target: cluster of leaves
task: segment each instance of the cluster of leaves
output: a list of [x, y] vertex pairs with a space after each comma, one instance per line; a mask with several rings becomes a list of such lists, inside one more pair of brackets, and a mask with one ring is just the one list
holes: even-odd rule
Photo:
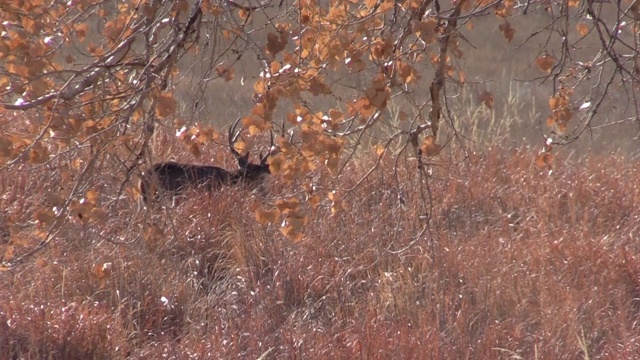
[[[630, 111], [637, 115], [636, 92], [638, 69], [639, 16], [636, 2], [611, 4], [593, 1], [568, 1], [519, 4], [502, 0], [459, 0], [449, 3], [438, 0], [288, 1], [256, 3], [204, 0], [182, 1], [124, 1], [78, 0], [71, 3], [24, 0], [0, 2], [1, 23], [0, 28], [0, 161], [6, 171], [20, 171], [41, 166], [55, 166], [66, 185], [55, 190], [56, 198], [46, 216], [37, 216], [45, 244], [54, 236], [56, 227], [81, 212], [95, 214], [97, 219], [105, 212], [94, 208], [108, 205], [85, 199], [102, 189], [96, 172], [109, 166], [108, 172], [118, 176], [121, 186], [114, 204], [143, 164], [156, 158], [153, 137], [159, 127], [180, 128], [184, 125], [194, 126], [192, 133], [214, 133], [185, 119], [187, 112], [197, 115], [201, 110], [200, 99], [193, 101], [189, 110], [176, 95], [183, 78], [194, 77], [204, 89], [210, 80], [232, 81], [249, 54], [258, 58], [257, 71], [245, 75], [253, 78], [253, 108], [239, 110], [243, 125], [254, 135], [281, 128], [280, 153], [271, 159], [272, 169], [284, 181], [310, 189], [319, 188], [306, 175], [319, 166], [338, 177], [365, 137], [371, 135], [387, 115], [390, 101], [400, 101], [407, 106], [400, 125], [377, 145], [376, 151], [381, 157], [393, 142], [401, 142], [402, 154], [417, 158], [417, 173], [426, 185], [428, 175], [421, 158], [437, 156], [449, 139], [442, 139], [442, 124], [458, 139], [447, 99], [450, 88], [462, 88], [467, 82], [463, 65], [465, 41], [464, 32], [473, 29], [479, 17], [499, 17], [499, 24], [485, 25], [511, 42], [518, 33], [508, 20], [509, 16], [545, 12], [550, 22], [526, 38], [525, 44], [541, 38], [545, 41], [535, 62], [552, 85], [548, 137], [540, 163], [550, 164], [552, 145], [571, 142], [586, 130], [613, 90], [624, 89]], [[318, 197], [315, 190], [277, 205], [277, 214], [285, 216], [283, 231], [297, 239], [307, 219], [295, 204]], [[194, 59], [203, 59], [204, 71], [197, 74], [189, 64]], [[188, 146], [197, 157], [201, 143], [185, 137]], [[321, 197], [340, 198], [326, 183]], [[495, 100], [489, 92], [482, 95], [482, 103], [491, 108]], [[274, 220], [275, 208], [258, 217]], [[420, 88], [428, 85], [428, 97]], [[585, 51], [594, 44], [598, 51]], [[582, 119], [574, 122], [578, 110]], [[215, 141], [214, 135], [201, 138]], [[313, 105], [321, 97], [323, 105]], [[287, 128], [293, 137], [284, 136]]]

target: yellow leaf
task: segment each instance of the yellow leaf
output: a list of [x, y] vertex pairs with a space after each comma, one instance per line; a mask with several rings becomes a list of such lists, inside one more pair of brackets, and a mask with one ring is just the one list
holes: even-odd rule
[[234, 72], [233, 68], [230, 68], [224, 65], [221, 64], [216, 67], [216, 72], [220, 77], [225, 79], [225, 81], [231, 81], [234, 77]]
[[280, 215], [280, 211], [278, 209], [268, 210], [267, 210], [260, 208], [255, 211], [255, 216], [257, 221], [260, 223], [265, 225], [271, 223], [276, 223], [278, 220]]
[[281, 212], [287, 213], [289, 212], [296, 211], [299, 207], [299, 203], [298, 199], [294, 198], [290, 198], [292, 199], [284, 199], [276, 201], [276, 205], [277, 209]]
[[83, 41], [85, 40], [88, 28], [88, 24], [85, 22], [78, 22], [73, 25], [78, 40]]
[[5, 251], [4, 250], [3, 260], [5, 261], [9, 261], [13, 259], [15, 255], [14, 254], [14, 247], [11, 245], [7, 245]]
[[373, 146], [373, 148], [377, 156], [381, 156], [385, 152], [386, 148], [383, 144], [377, 144]]
[[85, 194], [85, 196], [87, 203], [88, 204], [92, 206], [96, 206], [98, 202], [99, 198], [99, 194], [97, 191], [93, 190], [88, 190]]
[[436, 156], [440, 153], [442, 149], [442, 145], [440, 145], [436, 143], [436, 138], [432, 135], [428, 135], [430, 136], [426, 136], [421, 145], [420, 149], [423, 155], [425, 155], [429, 157]]
[[281, 233], [287, 237], [290, 240], [295, 243], [297, 243], [301, 241], [303, 237], [303, 234], [299, 231], [298, 231], [291, 226], [285, 226], [280, 229]]
[[553, 67], [555, 63], [555, 58], [549, 55], [543, 55], [535, 60], [536, 63], [540, 69], [546, 72], [550, 72]]
[[538, 168], [546, 168], [550, 167], [552, 163], [554, 158], [553, 155], [547, 152], [541, 152], [537, 157], [535, 162]]
[[176, 111], [176, 102], [171, 93], [164, 93], [159, 96], [156, 109], [156, 115], [161, 118], [164, 118], [172, 114]]
[[578, 32], [579, 32], [581, 36], [586, 36], [589, 32], [589, 27], [586, 23], [582, 22], [578, 22], [576, 25], [576, 28]]

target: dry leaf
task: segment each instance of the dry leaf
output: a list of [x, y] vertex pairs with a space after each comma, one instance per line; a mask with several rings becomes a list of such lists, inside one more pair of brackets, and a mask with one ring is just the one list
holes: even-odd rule
[[505, 22], [499, 25], [499, 29], [503, 34], [503, 35], [508, 42], [511, 42], [515, 33], [515, 29], [512, 28], [509, 22], [505, 21]]
[[550, 73], [550, 72], [553, 67], [555, 63], [555, 58], [549, 55], [543, 55], [535, 60], [536, 63], [540, 69], [546, 72]]

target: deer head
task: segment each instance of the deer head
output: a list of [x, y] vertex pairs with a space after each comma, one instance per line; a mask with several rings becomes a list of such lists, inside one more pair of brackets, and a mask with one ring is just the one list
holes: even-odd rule
[[273, 133], [270, 134], [270, 151], [264, 156], [260, 153], [260, 161], [257, 165], [249, 161], [250, 152], [248, 152], [244, 155], [241, 155], [235, 148], [235, 144], [239, 137], [242, 130], [235, 131], [241, 118], [238, 118], [229, 129], [228, 135], [229, 149], [238, 162], [239, 169], [235, 171], [232, 177], [234, 182], [244, 182], [249, 183], [261, 180], [262, 177], [270, 174], [270, 167], [268, 163], [268, 158], [276, 152], [274, 145]]

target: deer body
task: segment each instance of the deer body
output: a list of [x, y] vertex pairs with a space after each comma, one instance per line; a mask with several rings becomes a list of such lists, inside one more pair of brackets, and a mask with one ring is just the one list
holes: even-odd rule
[[270, 154], [260, 157], [260, 164], [254, 164], [249, 161], [249, 153], [241, 155], [234, 149], [234, 144], [237, 140], [239, 132], [232, 136], [238, 123], [239, 118], [229, 130], [229, 142], [230, 150], [238, 161], [239, 169], [232, 172], [217, 166], [189, 164], [174, 162], [164, 162], [155, 164], [143, 174], [140, 184], [140, 192], [144, 201], [148, 206], [152, 199], [159, 200], [159, 192], [167, 193], [172, 196], [191, 188], [203, 188], [209, 192], [218, 190], [224, 185], [246, 184], [251, 185], [262, 181], [263, 177], [271, 173], [266, 160]]

